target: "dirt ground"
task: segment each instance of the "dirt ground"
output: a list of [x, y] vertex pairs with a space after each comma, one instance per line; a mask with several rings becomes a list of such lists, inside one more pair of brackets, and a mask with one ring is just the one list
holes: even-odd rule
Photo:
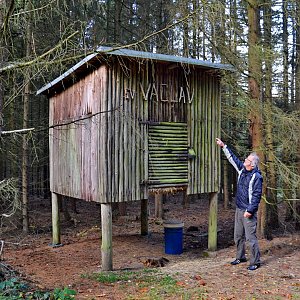
[[[164, 228], [160, 221], [154, 218], [154, 201], [150, 200], [149, 236], [140, 236], [140, 202], [135, 202], [127, 205], [127, 216], [113, 216], [113, 270], [140, 269], [144, 267], [142, 261], [150, 257], [165, 257], [170, 261], [166, 266], [160, 269], [164, 272], [175, 276], [187, 286], [200, 278], [201, 284], [206, 290], [208, 299], [300, 299], [300, 234], [291, 233], [287, 224], [282, 224], [272, 240], [259, 239], [262, 256], [262, 267], [252, 272], [246, 269], [248, 263], [232, 266], [228, 263], [235, 258], [235, 248], [233, 240], [233, 227], [234, 209], [224, 210], [219, 203], [218, 234], [218, 251], [207, 254], [208, 201], [205, 197], [191, 201], [188, 207], [184, 208], [181, 203], [181, 197], [168, 197], [164, 205], [165, 219], [176, 219], [184, 222], [184, 234], [183, 253], [179, 255], [166, 255], [164, 249]], [[83, 278], [81, 274], [90, 274], [101, 270], [101, 241], [100, 206], [94, 203], [77, 202], [78, 214], [72, 213], [72, 222], [66, 222], [62, 215], [62, 240], [63, 246], [55, 248], [51, 246], [51, 208], [48, 200], [42, 203], [38, 201], [32, 204], [31, 213], [31, 235], [23, 236], [18, 229], [11, 230], [12, 226], [2, 227], [0, 232], [4, 245], [1, 255], [2, 261], [16, 270], [27, 280], [40, 289], [52, 289], [56, 287], [68, 287], [77, 291], [76, 299], [125, 299], [126, 291], [119, 289], [117, 285], [102, 284]], [[135, 299], [141, 299], [137, 294]]]

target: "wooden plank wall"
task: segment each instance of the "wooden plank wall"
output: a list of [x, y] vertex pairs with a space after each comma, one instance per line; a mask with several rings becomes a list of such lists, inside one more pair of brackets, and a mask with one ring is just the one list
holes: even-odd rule
[[194, 101], [188, 107], [188, 117], [189, 143], [196, 153], [196, 158], [189, 161], [189, 183], [187, 191], [188, 194], [197, 194], [202, 193], [217, 192], [219, 188], [220, 174], [219, 176], [220, 161], [219, 150], [214, 140], [220, 135], [220, 107], [221, 103], [220, 94], [220, 79], [216, 76], [212, 76], [211, 72], [193, 72], [190, 78], [190, 85], [194, 93]]
[[101, 203], [139, 200], [148, 198], [146, 185], [141, 185], [145, 180], [148, 173], [147, 134], [147, 128], [142, 121], [148, 118], [148, 102], [143, 100], [143, 95], [140, 91], [140, 84], [147, 85], [149, 72], [146, 65], [142, 68], [136, 63], [128, 61], [121, 61], [107, 66], [103, 66], [56, 96], [50, 99], [50, 125], [57, 126], [50, 130], [51, 191], [61, 194], [89, 201], [96, 201]]
[[50, 126], [54, 126], [50, 131], [50, 187], [51, 191], [64, 195], [87, 200], [99, 201], [99, 168], [97, 167], [100, 155], [99, 150], [99, 130], [100, 110], [100, 105], [106, 82], [107, 72], [105, 67], [101, 67], [93, 73], [87, 76], [64, 91], [50, 99]]
[[[185, 70], [181, 67], [167, 69], [165, 64], [155, 63], [148, 61], [140, 62], [124, 58], [115, 58], [107, 65], [103, 65], [92, 73], [86, 76], [63, 92], [50, 99], [50, 125], [57, 126], [50, 130], [50, 179], [51, 191], [73, 197], [102, 203], [140, 200], [148, 198], [148, 186], [142, 183], [148, 181], [148, 121], [161, 122], [184, 122], [188, 124], [189, 145], [196, 151], [196, 158], [189, 161], [189, 175], [188, 194], [194, 194], [218, 191], [219, 181], [219, 156], [215, 141], [220, 131], [220, 80], [210, 73], [195, 69]], [[159, 95], [166, 99], [178, 99], [182, 86], [189, 88], [189, 93], [193, 94], [193, 101], [189, 102], [171, 103], [146, 100], [145, 95], [151, 82], [158, 84], [165, 84], [171, 88], [162, 91], [162, 85], [156, 89]]]
[[183, 68], [179, 65], [174, 66], [174, 64], [169, 65], [165, 63], [155, 64], [149, 62], [150, 80], [147, 87], [146, 85], [143, 89], [148, 89], [151, 82], [155, 87], [155, 90], [148, 94], [149, 116], [148, 121], [153, 122], [172, 122], [187, 123], [187, 104], [188, 100], [186, 96], [187, 92], [186, 88], [188, 87]]
[[111, 112], [102, 115], [100, 122], [100, 152], [102, 155], [99, 162], [100, 168], [100, 198], [110, 202], [133, 201], [148, 198], [146, 187], [141, 184], [145, 179], [148, 173], [147, 136], [147, 129], [142, 121], [148, 117], [148, 108], [147, 101], [143, 101], [143, 96], [140, 90], [140, 85], [148, 81], [148, 71], [146, 66], [139, 65], [136, 61], [121, 60], [112, 64], [108, 68], [107, 95], [101, 103], [102, 105], [101, 110]]

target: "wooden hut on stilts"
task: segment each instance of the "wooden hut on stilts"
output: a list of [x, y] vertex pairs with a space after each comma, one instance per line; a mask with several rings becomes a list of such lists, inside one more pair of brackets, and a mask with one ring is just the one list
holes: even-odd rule
[[147, 234], [148, 230], [147, 210], [149, 191], [168, 189], [185, 189], [187, 194], [210, 193], [209, 235], [208, 248], [215, 251], [217, 243], [217, 194], [219, 187], [220, 159], [219, 150], [215, 144], [215, 138], [220, 135], [220, 76], [222, 70], [232, 70], [230, 65], [215, 64], [194, 59], [122, 49], [115, 50], [107, 47], [100, 47], [96, 52], [88, 56], [59, 77], [40, 89], [37, 93], [47, 95], [50, 102], [50, 186], [52, 197], [53, 245], [61, 244], [58, 203], [62, 195], [101, 203], [102, 245], [102, 270], [112, 270], [112, 203], [141, 200], [141, 234]]

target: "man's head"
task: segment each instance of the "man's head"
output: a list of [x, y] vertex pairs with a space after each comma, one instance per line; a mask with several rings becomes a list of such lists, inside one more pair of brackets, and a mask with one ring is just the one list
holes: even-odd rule
[[252, 152], [244, 161], [244, 166], [246, 169], [246, 170], [250, 171], [257, 167], [259, 163], [259, 159], [258, 155], [254, 152]]

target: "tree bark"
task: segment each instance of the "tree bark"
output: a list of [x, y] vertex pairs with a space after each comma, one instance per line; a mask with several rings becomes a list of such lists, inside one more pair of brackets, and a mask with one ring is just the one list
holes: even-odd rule
[[[249, 27], [248, 40], [248, 59], [249, 77], [248, 79], [249, 95], [251, 103], [251, 109], [249, 117], [250, 125], [249, 130], [252, 144], [252, 148], [256, 151], [260, 158], [261, 162], [261, 168], [264, 174], [264, 155], [263, 150], [262, 119], [261, 110], [262, 106], [260, 94], [261, 92], [261, 78], [262, 74], [261, 69], [261, 57], [260, 38], [259, 15], [259, 5], [257, 0], [249, 0], [247, 6]], [[263, 238], [265, 235], [267, 217], [266, 202], [262, 200], [259, 208], [258, 227], [258, 232]], [[263, 199], [266, 194], [266, 188], [264, 183], [263, 192]]]
[[288, 47], [289, 49], [288, 38], [288, 21], [287, 6], [287, 2], [288, 1], [284, 0], [282, 2], [283, 21], [282, 22], [282, 33], [283, 53], [283, 93], [282, 95], [283, 99], [283, 103], [282, 105], [285, 110], [287, 110], [289, 105], [289, 79], [288, 75], [289, 69], [288, 71], [289, 65], [289, 52]]
[[141, 202], [141, 235], [148, 235], [148, 199], [142, 199]]
[[[183, 29], [183, 56], [188, 57], [189, 57], [189, 27], [187, 21], [186, 21], [182, 23]], [[182, 17], [188, 14], [189, 12], [189, 5], [186, 0], [182, 1], [183, 8], [182, 6], [182, 12], [183, 16]]]
[[[295, 110], [296, 110], [300, 111], [300, 61], [299, 63], [300, 57], [300, 5], [299, 1], [296, 1], [296, 35], [296, 56], [295, 89]], [[300, 196], [300, 186], [299, 184], [295, 186], [296, 192], [296, 197], [298, 200], [295, 205], [296, 211], [295, 229], [300, 231], [300, 200], [299, 202]], [[297, 173], [299, 176], [300, 172], [300, 140], [298, 136], [298, 148], [297, 146], [298, 151], [296, 154], [296, 168], [298, 172]]]
[[[0, 64], [6, 62], [7, 62], [8, 58], [7, 57], [9, 52], [7, 48], [6, 41], [7, 27], [7, 19], [9, 15], [9, 11], [13, 9], [14, 5], [14, 1], [13, 0], [9, 1], [3, 0], [4, 1], [0, 1]], [[3, 118], [4, 118], [3, 114], [4, 98], [5, 80], [5, 75], [0, 74], [0, 135], [2, 134], [4, 121]], [[1, 167], [1, 174], [2, 178], [7, 177], [6, 171], [7, 163], [7, 156], [10, 154], [5, 153], [3, 156], [0, 167]]]
[[[293, 51], [291, 62], [292, 69], [291, 84], [289, 82], [289, 44], [288, 37], [289, 39], [288, 26], [288, 1], [283, 0], [282, 6], [283, 12], [282, 34], [283, 44], [283, 95], [282, 93], [283, 101], [283, 108], [287, 113], [291, 108], [291, 102], [288, 100], [294, 100], [295, 95], [294, 91], [295, 87], [294, 85], [295, 69], [295, 63], [294, 46], [292, 47]], [[294, 219], [295, 201], [286, 200], [286, 208], [285, 221], [290, 221]], [[293, 194], [289, 177], [284, 177], [283, 181], [285, 186], [284, 197], [286, 199], [293, 199]], [[284, 163], [290, 162], [290, 150], [285, 147], [283, 150], [283, 159]], [[295, 40], [296, 31], [293, 31], [293, 40]]]
[[271, 33], [272, 29], [272, 4], [269, 0], [265, 1], [263, 6], [264, 30], [264, 50], [265, 72], [264, 76], [265, 88], [265, 113], [266, 123], [265, 127], [266, 137], [266, 173], [268, 176], [265, 180], [267, 187], [266, 194], [267, 202], [266, 206], [267, 214], [267, 222], [266, 227], [267, 235], [271, 234], [271, 227], [276, 228], [279, 226], [278, 215], [276, 185], [276, 178], [274, 158], [275, 156], [274, 151], [273, 140], [272, 107], [273, 103], [272, 98], [272, 67], [273, 61], [271, 53], [272, 53], [272, 37]]
[[118, 205], [119, 214], [120, 216], [124, 216], [126, 215], [127, 207], [127, 203], [125, 202], [119, 202]]
[[[29, 158], [28, 157], [28, 142], [27, 135], [23, 135], [22, 152], [22, 210], [23, 232], [28, 234], [29, 228], [28, 205], [28, 162]], [[31, 88], [30, 87], [31, 75], [28, 69], [24, 77], [24, 86], [23, 109], [23, 128], [27, 128], [28, 126], [29, 111], [30, 93]], [[30, 57], [32, 53], [32, 15], [31, 10], [32, 12], [32, 6], [31, 1], [28, 1], [26, 8], [28, 12], [28, 17], [26, 21], [27, 24], [26, 29], [26, 57]]]

